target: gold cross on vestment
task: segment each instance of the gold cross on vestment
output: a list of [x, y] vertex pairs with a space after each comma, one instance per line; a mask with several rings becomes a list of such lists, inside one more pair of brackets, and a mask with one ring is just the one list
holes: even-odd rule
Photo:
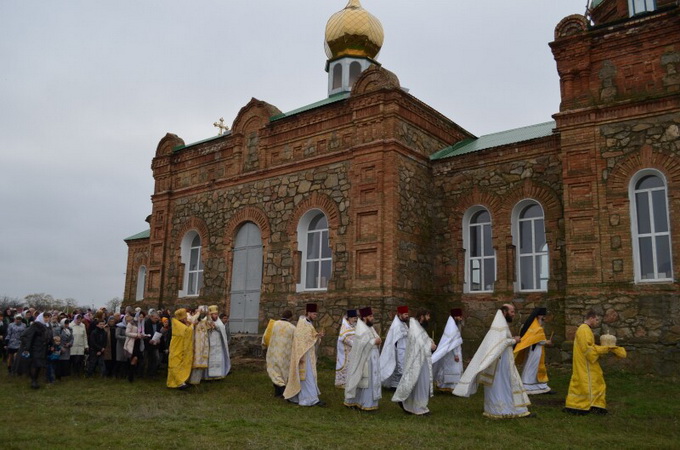
[[223, 134], [230, 129], [229, 128], [224, 122], [224, 118], [220, 118], [218, 122], [214, 122], [213, 126], [219, 128], [218, 135], [219, 136]]

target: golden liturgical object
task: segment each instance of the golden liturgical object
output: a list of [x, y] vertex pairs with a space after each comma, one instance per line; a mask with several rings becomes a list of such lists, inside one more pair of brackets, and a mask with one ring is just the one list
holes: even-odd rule
[[332, 15], [326, 24], [325, 41], [326, 56], [331, 60], [346, 56], [374, 59], [381, 49], [384, 39], [384, 34], [382, 26], [379, 20], [363, 8], [358, 0], [350, 0], [344, 9]]

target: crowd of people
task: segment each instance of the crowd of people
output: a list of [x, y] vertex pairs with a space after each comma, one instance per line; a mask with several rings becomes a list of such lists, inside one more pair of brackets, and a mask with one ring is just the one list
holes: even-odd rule
[[[110, 312], [103, 308], [96, 311], [77, 309], [69, 313], [61, 311], [37, 311], [33, 308], [17, 307], [0, 312], [0, 355], [6, 363], [8, 374], [12, 376], [28, 375], [32, 388], [38, 389], [44, 373], [44, 381], [50, 384], [65, 377], [92, 377], [96, 375], [111, 378], [126, 378], [132, 383], [137, 377], [159, 378], [162, 367], [167, 365], [172, 333], [170, 319], [170, 312], [127, 307], [122, 312]], [[228, 314], [215, 318], [225, 330], [225, 343], [228, 327]], [[196, 320], [206, 321], [207, 311], [202, 310], [196, 314]]]
[[[484, 416], [492, 418], [531, 417], [529, 395], [554, 394], [549, 386], [545, 360], [545, 348], [554, 345], [543, 329], [547, 308], [535, 308], [514, 337], [510, 328], [516, 313], [513, 305], [505, 304], [497, 312], [489, 330], [464, 370], [461, 328], [464, 323], [462, 309], [452, 309], [438, 346], [426, 332], [432, 315], [422, 308], [412, 318], [406, 305], [398, 308], [384, 339], [375, 331], [372, 307], [347, 311], [342, 318], [337, 340], [335, 386], [344, 390], [345, 407], [367, 411], [377, 411], [384, 390], [393, 392], [391, 399], [408, 414], [429, 415], [428, 403], [435, 389], [462, 397], [474, 395], [480, 384], [484, 386]], [[29, 375], [32, 388], [39, 388], [40, 375], [44, 371], [47, 384], [65, 377], [95, 376], [126, 378], [132, 383], [136, 377], [158, 378], [161, 366], [167, 366], [167, 388], [184, 390], [205, 380], [223, 379], [231, 371], [228, 316], [213, 305], [190, 310], [180, 308], [173, 312], [127, 308], [123, 311], [110, 313], [105, 310], [66, 313], [57, 311], [37, 312], [32, 308], [0, 312], [0, 348], [11, 376]], [[317, 348], [325, 334], [315, 328], [319, 306], [308, 302], [304, 313], [293, 325], [293, 311], [285, 310], [279, 320], [270, 320], [262, 338], [262, 344], [266, 351], [267, 372], [273, 384], [275, 396], [301, 406], [324, 406], [318, 386]], [[605, 385], [598, 358], [609, 353], [626, 358], [625, 348], [614, 345], [596, 345], [592, 329], [600, 325], [600, 315], [589, 310], [574, 339], [573, 371], [564, 411], [575, 414], [606, 414]], [[522, 366], [521, 376], [516, 366]]]

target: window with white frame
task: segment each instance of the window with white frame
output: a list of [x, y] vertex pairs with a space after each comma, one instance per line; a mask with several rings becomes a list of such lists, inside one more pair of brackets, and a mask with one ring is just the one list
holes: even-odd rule
[[628, 0], [629, 8], [629, 16], [632, 17], [638, 14], [641, 14], [646, 12], [650, 12], [656, 10], [656, 0]]
[[302, 217], [298, 225], [298, 249], [301, 253], [301, 281], [297, 286], [297, 291], [326, 290], [331, 276], [332, 264], [332, 255], [329, 240], [328, 220], [321, 210], [310, 210]]
[[493, 292], [496, 275], [496, 257], [495, 250], [492, 245], [492, 226], [490, 213], [485, 208], [479, 206], [469, 209], [464, 216], [464, 232], [463, 241], [466, 251], [465, 292]]
[[673, 279], [671, 250], [670, 227], [666, 183], [662, 174], [654, 170], [647, 169], [639, 172], [632, 178], [629, 190], [631, 209], [631, 224], [633, 240], [633, 251], [636, 282], [661, 281], [669, 281]]
[[190, 231], [183, 238], [181, 246], [181, 260], [185, 267], [182, 288], [179, 292], [179, 297], [190, 296], [198, 296], [203, 285], [203, 262], [201, 256], [201, 239], [196, 231]]
[[538, 203], [532, 200], [524, 200], [517, 205], [513, 211], [513, 241], [517, 250], [517, 280], [516, 291], [547, 291], [549, 275], [548, 252], [545, 230], [543, 209]]
[[137, 282], [136, 293], [136, 300], [144, 300], [144, 294], [146, 282], [146, 277], [147, 271], [146, 267], [142, 265], [138, 270]]

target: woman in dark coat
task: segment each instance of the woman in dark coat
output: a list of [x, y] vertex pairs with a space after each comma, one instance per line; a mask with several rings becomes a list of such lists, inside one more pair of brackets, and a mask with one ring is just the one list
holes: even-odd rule
[[51, 342], [52, 338], [51, 330], [46, 325], [44, 320], [50, 320], [51, 313], [44, 313], [39, 316], [23, 333], [21, 337], [21, 357], [26, 360], [26, 367], [28, 368], [31, 380], [31, 388], [35, 389], [39, 389], [38, 380], [40, 369], [47, 367], [47, 354], [48, 346]]

